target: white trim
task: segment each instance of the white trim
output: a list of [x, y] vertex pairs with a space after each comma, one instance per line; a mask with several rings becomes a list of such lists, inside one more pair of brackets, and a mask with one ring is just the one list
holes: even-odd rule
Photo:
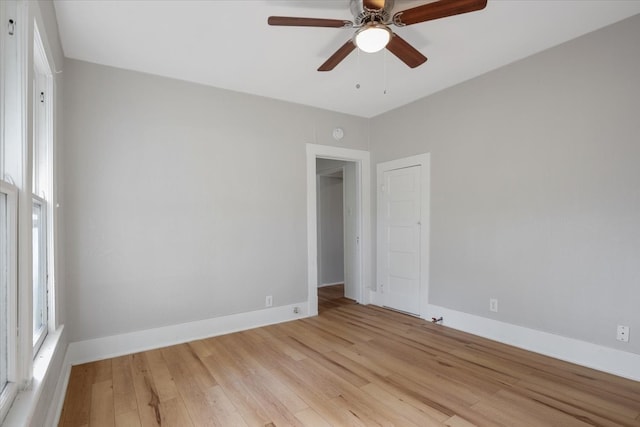
[[431, 317], [443, 317], [443, 325], [479, 336], [572, 363], [634, 380], [640, 382], [640, 355], [619, 350], [575, 339], [536, 330], [446, 308], [429, 304], [428, 312]]
[[52, 76], [52, 70], [49, 64], [49, 59], [47, 53], [47, 51], [44, 46], [44, 39], [41, 35], [39, 22], [38, 24], [38, 18], [34, 18], [34, 67], [37, 73], [46, 76]]
[[[47, 240], [49, 236], [47, 216], [47, 201], [33, 194], [32, 197], [32, 215], [34, 211], [33, 206], [39, 206], [42, 218], [42, 224], [44, 228], [39, 230], [38, 243], [39, 246], [44, 238], [45, 256], [44, 263], [38, 266], [40, 279], [45, 281], [43, 292], [45, 297], [44, 308], [46, 312], [43, 320], [43, 324], [32, 336], [32, 341], [35, 340], [33, 344], [33, 352], [34, 358], [37, 357], [39, 351], [48, 333], [50, 333], [49, 322], [49, 303], [47, 279], [48, 272], [47, 257], [47, 251], [49, 247]], [[34, 312], [36, 308], [33, 303], [31, 307]], [[38, 247], [39, 252], [43, 247]], [[40, 288], [40, 283], [37, 287]], [[32, 243], [32, 250], [34, 248]]]
[[[0, 170], [3, 179], [10, 180], [18, 190], [17, 207], [17, 234], [18, 248], [16, 254], [18, 304], [13, 305], [17, 313], [16, 318], [19, 335], [15, 338], [18, 357], [12, 369], [12, 376], [19, 392], [9, 416], [13, 413], [13, 408], [21, 406], [32, 412], [40, 399], [47, 403], [50, 397], [47, 385], [41, 385], [41, 379], [58, 374], [65, 348], [58, 350], [59, 340], [55, 339], [57, 331], [53, 330], [55, 322], [49, 321], [51, 337], [46, 338], [35, 360], [33, 355], [31, 314], [32, 310], [31, 275], [31, 201], [32, 175], [33, 107], [35, 54], [45, 54], [45, 63], [55, 66], [40, 10], [37, 2], [17, 1], [3, 1], [1, 5], [3, 12], [1, 47], [3, 57], [2, 68], [3, 102], [2, 111], [3, 129], [10, 138], [3, 141], [2, 159], [7, 155], [6, 146], [10, 142], [11, 167]], [[55, 106], [50, 101], [47, 105], [48, 116], [46, 125], [51, 144], [53, 144], [55, 127], [53, 112]], [[5, 29], [7, 15], [15, 19], [16, 27], [14, 37], [6, 37]], [[55, 87], [50, 68], [45, 92], [50, 93], [47, 99], [52, 100]], [[51, 225], [55, 215], [46, 212], [49, 233], [54, 231]], [[54, 353], [60, 355], [58, 361], [49, 369], [49, 361]], [[45, 190], [49, 203], [54, 202], [52, 187]], [[53, 151], [46, 153], [52, 166]], [[50, 301], [55, 301], [55, 293], [49, 292]], [[12, 58], [12, 63], [6, 63], [6, 58]], [[49, 304], [51, 316], [54, 304]], [[54, 239], [46, 239], [53, 244]], [[37, 398], [40, 393], [47, 394]], [[54, 350], [49, 345], [53, 342]], [[53, 263], [52, 257], [48, 260]]]
[[377, 291], [373, 290], [370, 290], [369, 295], [369, 300], [370, 304], [378, 306], [383, 307], [383, 301], [380, 295]]
[[0, 395], [0, 424], [10, 410], [11, 404], [18, 392], [20, 380], [19, 373], [19, 342], [17, 336], [18, 325], [17, 320], [19, 315], [18, 300], [17, 258], [18, 242], [17, 238], [18, 222], [18, 189], [14, 186], [0, 180], [0, 192], [6, 196], [7, 248], [6, 258], [7, 263], [6, 278], [8, 287], [6, 296], [7, 324], [7, 377], [8, 383]]
[[[5, 155], [4, 145], [5, 123], [5, 101], [6, 97], [5, 86], [5, 71], [6, 61], [5, 59], [7, 48], [5, 39], [8, 35], [8, 31], [0, 31], [0, 131], [0, 180], [5, 180], [5, 167], [4, 163]], [[3, 27], [1, 28], [7, 28], [3, 26], [8, 24], [9, 17], [6, 10], [8, 2], [0, 1], [0, 21]], [[0, 415], [0, 420], [2, 419]]]
[[[38, 166], [34, 163], [32, 167], [36, 174], [38, 188], [42, 183], [41, 173], [46, 175], [44, 188], [39, 188], [39, 195], [42, 199], [45, 213], [46, 240], [47, 308], [47, 332], [53, 332], [58, 326], [56, 311], [56, 261], [55, 240], [56, 236], [55, 223], [55, 205], [57, 201], [55, 194], [56, 183], [54, 182], [55, 170], [55, 147], [54, 118], [56, 95], [50, 56], [46, 38], [43, 38], [39, 26], [39, 19], [36, 13], [34, 20], [34, 67], [37, 71], [35, 80], [39, 80], [38, 75], [43, 77], [45, 94], [44, 109], [44, 118], [38, 126], [39, 133], [37, 137], [38, 141], [32, 148], [38, 155]], [[38, 107], [39, 100], [36, 98], [34, 108]], [[44, 149], [44, 155], [39, 152]], [[36, 141], [36, 134], [32, 140]]]
[[358, 259], [360, 272], [359, 277], [360, 282], [359, 289], [359, 304], [369, 304], [369, 293], [365, 291], [370, 287], [371, 243], [370, 214], [370, 153], [366, 151], [343, 148], [306, 143], [307, 166], [307, 269], [308, 304], [307, 311], [310, 316], [318, 315], [317, 283], [318, 279], [317, 248], [317, 198], [316, 158], [323, 158], [355, 162], [356, 166], [356, 194], [358, 209], [360, 214], [359, 229], [360, 242]]
[[47, 63], [51, 71], [51, 74], [60, 72], [62, 68], [61, 65], [63, 64], [56, 64], [55, 58], [52, 52], [51, 44], [49, 41], [48, 34], [46, 34], [45, 28], [44, 21], [40, 7], [32, 7], [33, 23], [38, 26], [38, 28], [43, 30], [41, 33], [41, 37], [43, 52], [45, 54]]
[[[145, 351], [216, 336], [307, 317], [304, 302], [214, 318], [111, 336], [70, 343], [67, 356], [68, 362], [73, 365]], [[294, 313], [294, 307], [299, 307], [299, 313]]]
[[5, 425], [4, 421], [6, 420], [5, 418], [8, 414], [16, 397], [18, 393], [18, 388], [15, 383], [9, 382], [4, 389], [0, 394], [0, 425]]
[[384, 296], [377, 291], [383, 277], [381, 257], [382, 255], [382, 239], [379, 238], [383, 233], [380, 220], [381, 199], [380, 195], [384, 172], [388, 171], [416, 166], [421, 166], [421, 209], [420, 246], [421, 250], [420, 257], [420, 294], [419, 317], [427, 319], [427, 312], [429, 292], [429, 270], [430, 250], [429, 246], [430, 226], [430, 153], [425, 153], [400, 159], [385, 162], [377, 164], [376, 199], [376, 209], [378, 220], [376, 226], [377, 233], [376, 264], [376, 278], [377, 280], [376, 291], [372, 292], [377, 301], [381, 303], [384, 301]]
[[[58, 425], [70, 376], [71, 366], [164, 347], [269, 325], [307, 317], [305, 301], [300, 303], [214, 318], [106, 337], [70, 343], [66, 351], [63, 364], [56, 384], [56, 388], [46, 416], [46, 426]], [[295, 308], [299, 308], [299, 313], [294, 313]]]
[[45, 421], [45, 426], [58, 426], [63, 407], [70, 376], [72, 366], [68, 359], [68, 352], [66, 352], [62, 367], [51, 402], [50, 402]]
[[[45, 425], [58, 425], [60, 417], [72, 366], [95, 361], [164, 347], [269, 325], [307, 317], [305, 301], [300, 303], [214, 318], [157, 328], [118, 335], [70, 343], [65, 354], [63, 365], [59, 375], [52, 401], [49, 407]], [[299, 308], [299, 313], [294, 313], [295, 308]]]
[[[248, 329], [300, 318], [309, 317], [304, 313], [292, 315], [294, 307], [304, 308], [304, 302], [287, 306], [234, 315], [143, 331], [73, 343], [69, 345], [57, 384], [55, 394], [49, 408], [46, 425], [57, 425], [59, 420], [72, 365], [118, 356]], [[539, 353], [635, 380], [640, 380], [640, 355], [625, 352], [493, 320], [429, 304], [428, 313], [434, 317], [444, 316], [443, 325]], [[375, 292], [371, 292], [374, 299]]]
[[32, 290], [32, 202], [31, 198], [32, 174], [31, 170], [32, 162], [31, 156], [33, 132], [33, 112], [32, 108], [33, 90], [33, 34], [34, 23], [30, 11], [33, 7], [30, 3], [19, 1], [16, 4], [16, 22], [17, 72], [16, 81], [19, 94], [16, 104], [20, 122], [16, 140], [20, 146], [20, 165], [15, 177], [18, 190], [18, 277], [19, 333], [18, 342], [20, 358], [17, 369], [19, 385], [23, 389], [30, 386], [33, 378], [32, 303], [33, 299]]
[[[56, 381], [56, 384], [60, 382], [60, 376], [53, 376], [58, 374], [60, 366], [65, 367], [62, 360], [66, 348], [63, 348], [64, 339], [64, 326], [61, 326], [55, 331], [49, 333], [44, 341], [40, 350], [33, 364], [34, 377], [29, 387], [18, 393], [3, 425], [10, 426], [22, 426], [31, 425], [36, 417], [36, 410], [41, 400], [45, 399], [43, 392], [49, 382]], [[61, 389], [61, 397], [64, 401], [65, 390]], [[48, 423], [44, 425], [57, 425], [57, 423]], [[53, 404], [43, 400], [45, 404]], [[65, 369], [61, 369], [60, 372], [65, 372]], [[54, 395], [54, 400], [59, 397]], [[52, 408], [48, 408], [49, 413]]]

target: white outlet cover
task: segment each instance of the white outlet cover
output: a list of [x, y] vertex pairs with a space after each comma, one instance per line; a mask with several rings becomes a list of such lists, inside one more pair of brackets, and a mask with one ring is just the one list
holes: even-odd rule
[[494, 298], [491, 298], [490, 301], [490, 305], [489, 307], [490, 311], [494, 312], [498, 312], [498, 300]]
[[623, 342], [628, 342], [629, 340], [629, 328], [628, 326], [618, 325], [617, 328], [617, 340]]

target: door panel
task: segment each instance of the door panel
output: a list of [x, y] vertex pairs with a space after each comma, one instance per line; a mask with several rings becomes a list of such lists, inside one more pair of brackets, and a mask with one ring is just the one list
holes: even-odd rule
[[414, 227], [394, 227], [394, 231], [389, 233], [389, 249], [393, 252], [411, 252], [412, 250], [418, 242], [418, 236], [415, 235]]

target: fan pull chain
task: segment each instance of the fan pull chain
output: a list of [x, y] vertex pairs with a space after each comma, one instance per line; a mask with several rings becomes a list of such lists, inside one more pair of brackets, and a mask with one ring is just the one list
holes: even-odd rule
[[360, 89], [361, 86], [359, 82], [358, 81], [362, 74], [361, 73], [361, 52], [359, 48], [356, 48], [357, 52], [357, 76], [356, 89]]
[[387, 85], [388, 81], [387, 76], [387, 51], [386, 48], [383, 52], [383, 71], [384, 77], [383, 75], [384, 87], [383, 94], [386, 95], [387, 93]]

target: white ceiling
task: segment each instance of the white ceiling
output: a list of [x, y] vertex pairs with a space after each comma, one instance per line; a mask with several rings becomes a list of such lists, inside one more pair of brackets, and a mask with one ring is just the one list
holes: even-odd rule
[[[320, 73], [315, 70], [353, 34], [354, 29], [273, 27], [267, 25], [267, 17], [273, 15], [330, 18], [352, 20], [348, 0], [212, 0], [206, 1], [136, 0], [54, 0], [63, 48], [66, 57], [200, 83], [221, 88], [269, 97], [365, 117], [372, 117], [514, 61], [639, 13], [640, 0], [490, 0], [485, 10], [393, 29], [430, 59], [416, 70], [409, 68], [388, 52], [366, 54], [355, 51], [331, 72]], [[394, 11], [403, 10], [430, 1], [396, 0]]]

